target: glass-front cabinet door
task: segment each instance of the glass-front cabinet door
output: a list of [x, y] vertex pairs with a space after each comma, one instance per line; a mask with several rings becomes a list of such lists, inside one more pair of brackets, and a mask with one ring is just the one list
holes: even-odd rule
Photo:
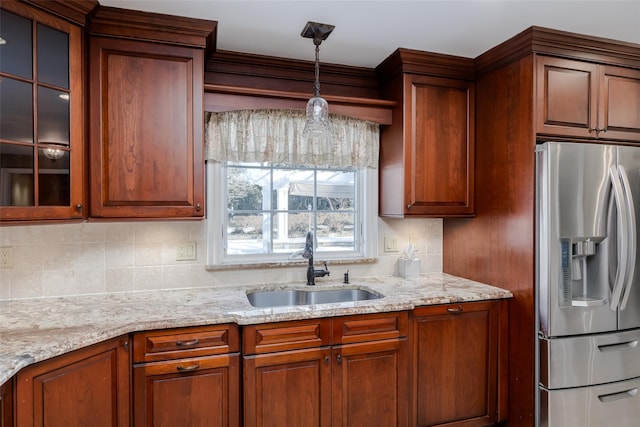
[[75, 25], [18, 2], [3, 0], [0, 11], [0, 221], [82, 218], [83, 192], [83, 101], [82, 50], [81, 29]]

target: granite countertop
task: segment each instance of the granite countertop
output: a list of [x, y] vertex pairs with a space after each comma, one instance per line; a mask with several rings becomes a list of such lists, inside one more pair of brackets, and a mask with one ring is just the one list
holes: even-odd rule
[[499, 288], [442, 273], [429, 273], [413, 279], [407, 279], [389, 276], [354, 280], [348, 285], [328, 280], [317, 281], [315, 289], [339, 288], [366, 288], [384, 296], [379, 299], [353, 302], [267, 308], [254, 308], [249, 303], [245, 294], [256, 290], [294, 288], [310, 290], [304, 285], [285, 284], [184, 289], [180, 290], [149, 291], [100, 295], [0, 301], [0, 386], [25, 366], [128, 333], [138, 331], [226, 323], [245, 325], [281, 321], [370, 313], [409, 310], [419, 306], [469, 301], [508, 298], [512, 296], [510, 292]]

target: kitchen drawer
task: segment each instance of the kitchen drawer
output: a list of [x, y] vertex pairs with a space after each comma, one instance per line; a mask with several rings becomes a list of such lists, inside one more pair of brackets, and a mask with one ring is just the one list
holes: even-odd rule
[[540, 389], [540, 400], [541, 412], [540, 427], [555, 426], [569, 426], [592, 427], [612, 426], [619, 427], [637, 427], [640, 416], [640, 378], [596, 386], [553, 390]]
[[238, 329], [236, 325], [225, 324], [208, 326], [148, 331], [134, 334], [133, 339], [133, 362], [137, 363], [196, 357], [238, 352], [240, 347]]
[[540, 382], [545, 388], [554, 389], [583, 386], [623, 380], [629, 378], [640, 377], [640, 330], [624, 331], [584, 336], [553, 338], [549, 339], [539, 338], [540, 350]]
[[399, 338], [407, 335], [407, 321], [408, 317], [407, 312], [393, 312], [391, 313], [381, 313], [341, 317], [333, 319], [333, 344], [342, 344]]
[[255, 325], [245, 327], [243, 331], [243, 355], [259, 354], [301, 349], [325, 346], [330, 344], [330, 329], [331, 319], [323, 318], [325, 319], [317, 319], [274, 323]]

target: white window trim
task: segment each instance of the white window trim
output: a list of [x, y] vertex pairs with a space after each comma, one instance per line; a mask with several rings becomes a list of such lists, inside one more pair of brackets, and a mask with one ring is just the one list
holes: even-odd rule
[[[221, 162], [209, 160], [206, 163], [206, 184], [207, 200], [206, 213], [207, 257], [206, 264], [207, 268], [261, 264], [299, 264], [300, 259], [288, 259], [285, 254], [265, 254], [253, 255], [249, 254], [240, 256], [226, 257], [223, 245], [226, 240], [226, 229], [225, 225], [226, 209], [226, 180], [222, 180], [223, 166]], [[347, 256], [338, 252], [323, 252], [315, 258], [319, 261], [341, 261], [371, 259], [377, 257], [377, 236], [378, 232], [377, 219], [378, 197], [378, 170], [371, 168], [365, 168], [360, 171], [362, 177], [358, 181], [361, 206], [357, 207], [361, 210], [362, 221], [358, 230], [359, 235], [357, 241], [362, 243], [356, 253], [351, 253]]]

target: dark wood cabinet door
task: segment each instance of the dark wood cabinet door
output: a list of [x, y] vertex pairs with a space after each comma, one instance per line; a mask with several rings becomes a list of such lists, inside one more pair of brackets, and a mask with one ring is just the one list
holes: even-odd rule
[[209, 427], [238, 427], [240, 423], [240, 354], [233, 354], [158, 362], [137, 365], [133, 367], [134, 413], [134, 426], [139, 427], [172, 427], [176, 426]]
[[415, 407], [412, 411], [413, 419], [412, 426], [486, 426], [497, 422], [498, 376], [498, 302], [488, 302], [454, 304], [441, 306], [425, 307], [414, 310], [414, 369], [413, 388]]
[[609, 66], [599, 66], [600, 98], [599, 123], [602, 130], [599, 134], [599, 138], [640, 141], [640, 70]]
[[0, 427], [13, 427], [13, 401], [13, 379], [7, 380], [7, 382], [0, 386]]
[[73, 427], [93, 426], [100, 427], [130, 426], [130, 361], [128, 336], [111, 340], [26, 367], [17, 374], [16, 387], [16, 425], [22, 426]]
[[407, 426], [408, 400], [406, 373], [408, 369], [405, 355], [406, 339], [387, 340], [345, 345], [333, 349], [333, 382], [332, 409], [333, 427]]
[[90, 123], [91, 217], [146, 217], [150, 218], [185, 217], [202, 217], [204, 213], [203, 112], [203, 49], [198, 49], [100, 37], [93, 37], [90, 44]]
[[405, 215], [455, 215], [467, 216], [473, 214], [474, 190], [473, 183], [474, 163], [474, 83], [460, 80], [410, 75], [405, 77], [405, 137], [407, 141], [405, 149]]
[[539, 134], [587, 138], [597, 138], [597, 132], [597, 64], [551, 57], [538, 57], [536, 74], [537, 78], [536, 94], [537, 116], [537, 130]]
[[285, 426], [308, 427], [331, 427], [331, 352], [328, 347], [324, 347], [244, 357], [244, 397], [243, 402], [245, 427], [278, 427]]

